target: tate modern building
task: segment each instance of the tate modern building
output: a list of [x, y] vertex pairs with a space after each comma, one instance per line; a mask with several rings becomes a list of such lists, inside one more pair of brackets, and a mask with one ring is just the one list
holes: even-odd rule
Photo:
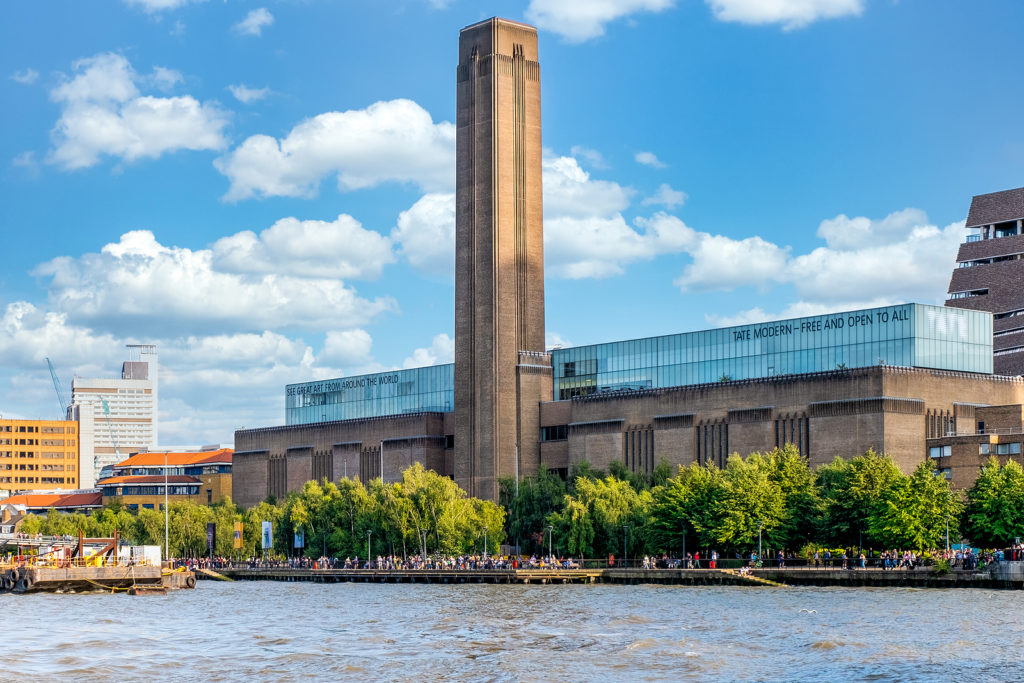
[[746, 454], [792, 443], [812, 465], [873, 450], [891, 454], [906, 471], [933, 457], [939, 474], [968, 485], [987, 456], [981, 442], [1020, 441], [1024, 380], [993, 374], [993, 312], [915, 303], [552, 350], [545, 350], [539, 65], [535, 28], [509, 20], [489, 19], [461, 30], [457, 70], [455, 363], [287, 385], [285, 425], [236, 431], [232, 498], [243, 507], [299, 488], [310, 479], [350, 477], [395, 481], [415, 461], [452, 478], [471, 495], [496, 500], [499, 478], [529, 476], [544, 467], [565, 476], [574, 463], [585, 461], [602, 470], [615, 461], [636, 472], [651, 473], [657, 464], [715, 463], [722, 466], [731, 453]]

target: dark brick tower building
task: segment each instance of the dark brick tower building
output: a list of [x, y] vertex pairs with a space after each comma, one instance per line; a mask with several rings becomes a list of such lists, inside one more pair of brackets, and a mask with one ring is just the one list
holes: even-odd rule
[[993, 312], [993, 337], [994, 373], [1002, 375], [1024, 375], [1024, 188], [973, 196], [965, 228], [975, 230], [960, 247], [957, 259], [957, 267], [952, 274], [946, 306]]

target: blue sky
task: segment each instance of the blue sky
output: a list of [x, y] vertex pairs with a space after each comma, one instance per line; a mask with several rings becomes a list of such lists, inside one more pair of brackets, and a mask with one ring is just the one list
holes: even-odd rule
[[161, 436], [167, 444], [231, 443], [233, 428], [281, 424], [284, 383], [451, 360], [453, 325], [453, 179], [456, 46], [459, 28], [494, 14], [538, 25], [542, 72], [548, 342], [579, 344], [685, 331], [726, 324], [903, 301], [942, 302], [971, 195], [1024, 186], [1020, 34], [1024, 5], [1014, 0], [644, 0], [479, 2], [412, 0], [395, 2], [114, 0], [107, 2], [8, 3], [0, 30], [0, 225], [6, 259], [0, 275], [0, 414], [53, 418], [59, 413], [44, 358], [52, 358], [62, 379], [116, 374], [128, 343], [157, 343], [161, 357]]

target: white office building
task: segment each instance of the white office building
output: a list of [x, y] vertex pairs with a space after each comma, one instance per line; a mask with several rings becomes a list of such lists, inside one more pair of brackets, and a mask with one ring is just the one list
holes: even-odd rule
[[125, 459], [132, 453], [152, 449], [158, 444], [158, 369], [156, 345], [128, 345], [129, 357], [123, 364], [120, 378], [74, 378], [72, 384], [72, 404], [69, 408], [68, 418], [80, 422], [80, 465], [82, 486], [93, 486], [103, 466], [111, 466]]

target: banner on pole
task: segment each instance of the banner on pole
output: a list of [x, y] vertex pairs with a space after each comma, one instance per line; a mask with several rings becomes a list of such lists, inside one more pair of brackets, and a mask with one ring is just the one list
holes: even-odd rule
[[294, 539], [294, 548], [299, 549], [304, 549], [304, 529], [301, 527], [295, 530]]
[[261, 525], [262, 535], [261, 533], [262, 543], [262, 549], [272, 549], [272, 523], [269, 521], [263, 521]]
[[207, 550], [211, 551], [215, 548], [216, 532], [216, 523], [208, 523], [206, 533], [207, 531]]
[[237, 549], [241, 549], [243, 546], [243, 523], [235, 521], [234, 525], [233, 542], [233, 548]]

